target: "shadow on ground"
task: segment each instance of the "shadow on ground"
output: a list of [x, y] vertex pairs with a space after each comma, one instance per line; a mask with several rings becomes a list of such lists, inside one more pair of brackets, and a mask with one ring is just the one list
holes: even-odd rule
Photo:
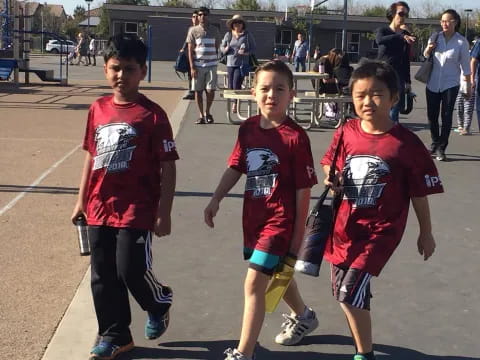
[[[288, 360], [292, 359], [313, 360], [351, 360], [352, 356], [349, 352], [354, 348], [350, 337], [339, 335], [318, 335], [306, 337], [299, 346], [289, 347], [287, 351], [272, 351], [265, 348], [260, 345], [257, 346], [256, 357], [263, 360]], [[122, 356], [120, 360], [149, 359], [183, 359], [214, 360], [223, 359], [223, 353], [225, 349], [236, 345], [237, 340], [218, 340], [216, 341], [190, 341], [168, 342], [158, 344], [158, 348], [137, 347], [132, 351]], [[411, 349], [396, 346], [381, 344], [375, 344], [375, 349], [378, 360], [479, 360], [479, 358], [456, 356], [440, 356], [427, 354]], [[312, 345], [310, 344], [341, 345], [346, 345], [345, 354], [319, 352], [295, 350], [296, 348], [300, 349], [301, 345]]]

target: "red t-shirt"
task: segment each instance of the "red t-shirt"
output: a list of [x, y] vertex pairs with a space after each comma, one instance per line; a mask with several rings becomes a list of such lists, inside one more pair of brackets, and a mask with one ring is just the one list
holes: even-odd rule
[[248, 248], [261, 250], [276, 255], [283, 256], [288, 252], [293, 233], [296, 210], [296, 189], [310, 188], [317, 183], [309, 139], [304, 130], [290, 119], [285, 120], [280, 126], [270, 129], [263, 129], [260, 125], [260, 116], [254, 116], [245, 121], [240, 127], [237, 141], [228, 162], [229, 167], [247, 175], [244, 197], [243, 216], [244, 246]]
[[160, 161], [172, 161], [178, 158], [170, 124], [166, 114], [161, 107], [142, 95], [137, 102], [123, 105], [115, 104], [112, 96], [101, 97], [90, 106], [83, 148], [92, 155], [91, 171], [87, 189], [87, 221], [89, 225], [101, 225], [152, 230], [160, 196]]
[[[443, 192], [443, 188], [436, 168], [427, 149], [416, 135], [401, 125], [394, 125], [391, 130], [384, 134], [377, 135], [365, 133], [361, 128], [359, 118], [348, 122], [343, 128], [344, 132], [336, 167], [342, 169], [344, 178], [344, 194], [335, 223], [333, 237], [327, 242], [325, 258], [333, 264], [363, 270], [377, 276], [398, 245], [405, 229], [409, 209], [410, 197], [423, 197], [430, 194]], [[321, 161], [321, 165], [330, 165], [339, 138], [340, 130], [336, 131], [332, 144]]]

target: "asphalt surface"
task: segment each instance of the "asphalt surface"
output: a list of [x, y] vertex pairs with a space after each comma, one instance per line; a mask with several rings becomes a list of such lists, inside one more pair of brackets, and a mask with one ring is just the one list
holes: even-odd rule
[[[181, 158], [178, 162], [177, 190], [172, 215], [173, 227], [172, 236], [154, 240], [154, 268], [158, 279], [173, 287], [174, 295], [170, 327], [164, 336], [156, 341], [143, 340], [145, 315], [132, 299], [133, 316], [132, 327], [136, 348], [119, 359], [222, 359], [222, 353], [228, 347], [235, 346], [239, 336], [243, 303], [243, 280], [247, 267], [242, 257], [241, 213], [243, 178], [223, 201], [213, 231], [203, 223], [203, 210], [219, 180], [234, 142], [238, 127], [225, 123], [225, 101], [217, 97], [213, 110], [215, 125], [194, 125], [198, 113], [192, 101], [187, 108], [176, 141]], [[478, 276], [480, 251], [478, 214], [480, 198], [476, 190], [480, 173], [480, 138], [475, 120], [474, 135], [462, 137], [453, 132], [447, 154], [449, 161], [437, 164], [446, 194], [430, 196], [433, 230], [438, 250], [427, 263], [416, 251], [417, 223], [412, 209], [403, 241], [379, 278], [372, 281], [372, 312], [375, 349], [379, 360], [468, 360], [479, 359], [480, 347], [478, 338], [480, 311], [477, 305], [480, 301]], [[280, 331], [281, 313], [287, 311], [282, 303], [276, 313], [267, 315], [257, 350], [257, 359], [350, 360], [354, 351], [345, 319], [338, 305], [331, 296], [328, 267], [324, 265], [319, 278], [296, 275], [305, 302], [316, 311], [320, 321], [320, 327], [297, 346], [283, 347], [274, 343], [273, 338]], [[429, 135], [426, 123], [426, 110], [423, 84], [415, 83], [414, 90], [418, 95], [415, 111], [400, 120], [428, 144]], [[86, 331], [81, 319], [69, 325], [80, 330], [87, 339], [80, 347], [76, 337], [57, 334], [64, 346], [73, 350], [68, 359], [86, 359], [95, 335], [96, 327]], [[333, 129], [312, 129], [309, 133], [316, 166], [319, 171], [319, 161], [331, 139]], [[86, 320], [92, 316], [86, 279], [75, 297], [83, 296], [78, 310]], [[157, 80], [162, 76], [172, 81], [176, 79], [169, 63], [154, 63], [153, 77]], [[83, 67], [72, 70], [71, 79], [102, 76], [101, 67]], [[313, 190], [314, 197], [320, 195], [321, 187], [317, 185]], [[55, 358], [54, 347], [48, 358]], [[185, 85], [177, 81], [179, 89]]]

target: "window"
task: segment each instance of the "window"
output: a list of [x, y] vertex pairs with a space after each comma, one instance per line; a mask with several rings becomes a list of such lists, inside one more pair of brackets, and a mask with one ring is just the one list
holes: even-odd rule
[[285, 45], [290, 46], [292, 42], [292, 31], [290, 30], [281, 30], [276, 32], [275, 44], [278, 45]]
[[127, 22], [125, 24], [125, 33], [131, 33], [138, 34], [138, 25], [137, 23]]

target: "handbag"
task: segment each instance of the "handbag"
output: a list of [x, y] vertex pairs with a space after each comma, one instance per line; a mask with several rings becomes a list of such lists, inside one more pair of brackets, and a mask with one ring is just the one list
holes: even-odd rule
[[413, 104], [415, 99], [416, 102], [416, 94], [411, 91], [406, 91], [404, 94], [404, 98], [403, 105], [400, 109], [400, 113], [405, 115], [410, 113], [413, 109]]
[[[331, 186], [326, 186], [319, 199], [311, 211], [307, 219], [304, 238], [297, 257], [297, 261], [295, 265], [295, 270], [310, 276], [318, 277], [323, 256], [327, 240], [331, 234], [333, 230], [336, 215], [336, 211], [342, 198], [342, 194], [336, 194], [329, 205], [324, 204]], [[329, 179], [333, 180], [335, 173], [335, 167], [339, 151], [343, 137], [343, 127], [338, 141], [335, 151], [329, 174]]]
[[[415, 79], [423, 83], [428, 83], [433, 67], [433, 59], [434, 51], [433, 49], [429, 56], [421, 65], [414, 76]], [[437, 42], [439, 34], [438, 32], [434, 42]]]
[[[225, 65], [227, 64], [227, 58], [228, 54], [226, 53], [223, 53], [219, 59], [219, 62]], [[227, 45], [230, 45], [230, 43], [232, 39], [232, 34], [229, 30], [227, 40]]]

